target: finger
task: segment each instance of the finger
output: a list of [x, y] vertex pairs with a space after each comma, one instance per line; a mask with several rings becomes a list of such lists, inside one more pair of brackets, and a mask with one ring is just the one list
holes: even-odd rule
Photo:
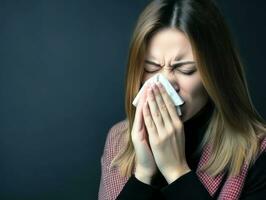
[[154, 93], [156, 101], [158, 106], [163, 119], [164, 125], [167, 130], [169, 130], [172, 126], [172, 120], [168, 111], [168, 109], [165, 102], [164, 101], [161, 93], [156, 83], [153, 88]]
[[148, 103], [150, 110], [151, 116], [154, 122], [158, 132], [159, 133], [163, 131], [164, 131], [164, 126], [163, 119], [158, 106], [155, 98], [153, 92], [152, 88], [151, 87], [148, 91]]
[[148, 104], [148, 103], [147, 101], [144, 105], [143, 112], [144, 121], [148, 134], [150, 142], [152, 143], [156, 141], [158, 133], [157, 134], [157, 129], [153, 121], [150, 111]]
[[172, 121], [173, 122], [177, 123], [181, 123], [181, 121], [177, 113], [176, 108], [173, 101], [162, 84], [160, 83], [158, 83], [158, 87], [164, 101], [168, 110], [170, 117]]
[[135, 115], [136, 125], [135, 123], [136, 127], [136, 130], [139, 131], [143, 128], [143, 121], [142, 117], [143, 119], [142, 112], [143, 106], [145, 102], [147, 97], [146, 90], [148, 86], [148, 85], [149, 84], [145, 85], [143, 89], [144, 89], [140, 97], [139, 102], [136, 109]]

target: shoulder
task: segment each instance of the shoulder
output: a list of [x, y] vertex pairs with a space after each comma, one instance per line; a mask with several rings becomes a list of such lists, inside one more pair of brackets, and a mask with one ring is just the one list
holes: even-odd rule
[[116, 123], [109, 128], [106, 138], [106, 143], [110, 143], [112, 144], [116, 142], [119, 138], [121, 138], [123, 131], [124, 133], [127, 129], [128, 122], [127, 119], [123, 119], [125, 120], [122, 120]]
[[128, 121], [127, 118], [116, 123], [109, 128], [106, 138], [104, 148], [103, 155], [105, 158], [107, 157], [111, 159], [112, 158], [117, 154], [122, 147], [123, 142], [123, 138], [124, 134], [127, 129], [128, 125]]
[[125, 119], [123, 120], [122, 120], [116, 123], [110, 127], [108, 132], [108, 136], [110, 135], [114, 136], [112, 135], [115, 135], [120, 132], [125, 130], [127, 127], [128, 121], [129, 120]]
[[122, 137], [127, 129], [127, 120], [123, 120], [114, 124], [110, 127], [106, 136], [105, 144], [102, 156], [101, 157], [101, 180], [100, 185], [99, 196], [100, 196], [105, 199], [116, 199], [116, 198], [123, 187], [127, 181], [127, 177], [122, 177], [118, 169], [119, 168], [113, 168], [112, 169], [111, 164], [113, 160], [123, 146], [123, 137]]

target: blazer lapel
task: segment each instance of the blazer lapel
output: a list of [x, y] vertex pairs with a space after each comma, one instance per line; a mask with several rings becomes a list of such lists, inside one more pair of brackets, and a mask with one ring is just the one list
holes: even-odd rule
[[[223, 186], [219, 195], [218, 199], [227, 199], [234, 200], [239, 199], [241, 192], [243, 188], [245, 179], [249, 168], [249, 162], [245, 161], [242, 167], [239, 175], [233, 177], [227, 178]], [[221, 173], [214, 177], [209, 176], [206, 172], [199, 171], [199, 168], [203, 166], [207, 161], [208, 160], [211, 153], [211, 149], [210, 145], [206, 145], [203, 149], [203, 152], [200, 159], [196, 172], [200, 180], [208, 191], [211, 196], [213, 197], [215, 193], [221, 185], [222, 179], [225, 178], [225, 172], [221, 172]], [[261, 154], [266, 148], [266, 136], [262, 141], [261, 143], [260, 152]]]

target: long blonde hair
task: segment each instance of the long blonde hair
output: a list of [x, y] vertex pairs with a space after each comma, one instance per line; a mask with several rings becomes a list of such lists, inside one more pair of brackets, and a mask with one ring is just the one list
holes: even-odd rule
[[245, 76], [244, 69], [237, 51], [233, 43], [228, 29], [220, 12], [214, 2], [210, 0], [155, 0], [148, 4], [139, 16], [130, 44], [126, 75], [125, 80], [125, 108], [127, 119], [127, 127], [121, 134], [124, 140], [124, 146], [112, 161], [111, 167], [116, 166], [120, 169], [121, 175], [129, 177], [134, 169], [135, 155], [134, 147], [131, 138], [131, 132], [135, 114], [135, 108], [131, 103], [141, 87], [141, 82], [144, 70], [143, 66], [144, 58], [149, 40], [157, 32], [164, 28], [176, 28], [181, 31], [189, 38], [197, 64], [199, 72], [202, 78], [202, 82], [211, 100], [215, 106], [213, 114], [201, 144], [197, 150], [201, 150], [207, 144], [211, 144], [212, 152], [208, 162], [200, 170], [204, 170], [212, 176], [216, 175], [224, 170], [228, 170], [228, 175], [233, 176], [238, 174], [244, 161], [254, 164], [259, 151], [261, 138], [266, 137], [266, 123], [256, 110], [251, 100]]

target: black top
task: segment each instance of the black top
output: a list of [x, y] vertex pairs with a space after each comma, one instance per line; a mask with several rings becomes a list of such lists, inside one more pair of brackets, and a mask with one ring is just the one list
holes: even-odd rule
[[[213, 197], [211, 197], [204, 185], [200, 181], [196, 173], [196, 169], [200, 158], [201, 152], [196, 153], [196, 149], [200, 143], [203, 137], [203, 135], [209, 123], [214, 107], [214, 105], [209, 101], [197, 114], [190, 119], [184, 122], [186, 159], [191, 171], [180, 177], [169, 185], [163, 176], [159, 171], [154, 177], [151, 182], [151, 186], [140, 181], [133, 175], [129, 179], [118, 196], [117, 200], [164, 200], [162, 199], [171, 200], [191, 200], [200, 199], [204, 200], [211, 199], [217, 199], [226, 177], [226, 173], [220, 186]], [[266, 200], [266, 153], [264, 152], [259, 157], [253, 166], [251, 166], [248, 172], [243, 189], [241, 194], [240, 199], [245, 200]]]

